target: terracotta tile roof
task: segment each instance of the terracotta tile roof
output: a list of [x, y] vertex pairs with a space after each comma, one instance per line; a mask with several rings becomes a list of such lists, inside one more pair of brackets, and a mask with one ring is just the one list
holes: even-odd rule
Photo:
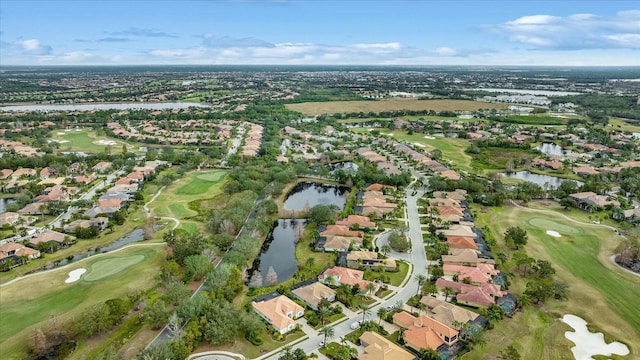
[[364, 352], [358, 356], [358, 360], [413, 360], [415, 356], [394, 343], [386, 339], [377, 333], [368, 330], [361, 335], [360, 340], [364, 348]]
[[364, 237], [364, 232], [360, 231], [355, 231], [349, 230], [348, 226], [340, 225], [328, 225], [326, 229], [319, 234], [323, 236], [332, 235], [337, 235], [351, 237]]
[[269, 320], [272, 325], [278, 330], [285, 329], [290, 325], [295, 323], [292, 317], [296, 317], [299, 312], [304, 311], [302, 307], [283, 295], [281, 295], [273, 299], [259, 302], [252, 302], [252, 306], [256, 311]]
[[321, 282], [325, 283], [329, 277], [333, 278], [340, 284], [345, 284], [350, 286], [357, 285], [362, 289], [366, 288], [369, 281], [363, 280], [363, 271], [343, 267], [335, 266], [328, 269], [322, 274], [318, 278]]
[[425, 307], [430, 316], [444, 324], [445, 324], [455, 329], [454, 322], [466, 323], [475, 320], [479, 315], [479, 314], [431, 296], [423, 296], [420, 301]]
[[361, 227], [367, 227], [374, 228], [376, 225], [376, 223], [371, 221], [369, 217], [365, 216], [357, 215], [349, 215], [347, 218], [336, 222], [336, 225], [340, 225], [351, 226], [357, 224]]
[[312, 284], [298, 288], [292, 291], [297, 297], [316, 308], [320, 302], [323, 298], [328, 299], [335, 298], [335, 291], [324, 284], [317, 282], [312, 283]]
[[447, 242], [450, 248], [464, 249], [468, 249], [477, 250], [478, 248], [473, 238], [469, 237], [459, 236], [447, 236]]
[[406, 345], [407, 345], [415, 349], [430, 349], [435, 350], [439, 347], [445, 343], [437, 334], [433, 329], [421, 327], [410, 326], [404, 333], [403, 335]]

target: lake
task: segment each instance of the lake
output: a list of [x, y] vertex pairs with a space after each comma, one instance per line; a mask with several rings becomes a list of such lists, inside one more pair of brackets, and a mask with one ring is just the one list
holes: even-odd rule
[[88, 104], [46, 104], [24, 105], [18, 105], [0, 106], [0, 111], [8, 112], [15, 111], [40, 111], [44, 112], [57, 111], [82, 111], [105, 110], [130, 110], [134, 109], [151, 110], [185, 109], [192, 107], [209, 107], [208, 105], [197, 103], [188, 102], [180, 103], [171, 102], [169, 103], [110, 103]]
[[536, 147], [536, 149], [548, 155], [555, 155], [557, 156], [570, 155], [574, 153], [573, 151], [564, 149], [560, 146], [554, 143], [542, 143]]
[[583, 185], [583, 183], [579, 181], [572, 180], [551, 176], [532, 173], [528, 171], [518, 171], [520, 172], [506, 173], [502, 173], [502, 176], [509, 178], [513, 178], [523, 180], [527, 182], [534, 183], [546, 189], [556, 189], [560, 186], [562, 182], [567, 180], [575, 182], [579, 186]]
[[289, 210], [300, 210], [309, 209], [317, 205], [333, 205], [341, 210], [345, 208], [347, 187], [310, 182], [300, 182], [290, 191], [284, 203], [284, 209]]
[[525, 95], [523, 94], [546, 96], [562, 96], [575, 95], [579, 95], [582, 93], [576, 92], [559, 91], [545, 90], [521, 89], [492, 88], [479, 88], [472, 90], [477, 90], [489, 92], [505, 93], [520, 94]]
[[273, 285], [290, 279], [298, 269], [295, 254], [295, 246], [304, 230], [306, 219], [279, 219], [271, 233], [267, 236], [260, 253], [249, 272], [250, 277], [249, 286], [254, 287], [259, 287]]

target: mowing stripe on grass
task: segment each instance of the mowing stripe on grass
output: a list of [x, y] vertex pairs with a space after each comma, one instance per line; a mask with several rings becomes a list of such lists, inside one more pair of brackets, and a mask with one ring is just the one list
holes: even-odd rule
[[80, 281], [90, 282], [97, 281], [120, 272], [144, 260], [145, 256], [140, 254], [123, 257], [121, 257], [102, 259], [98, 260], [88, 265], [88, 270], [84, 277]]

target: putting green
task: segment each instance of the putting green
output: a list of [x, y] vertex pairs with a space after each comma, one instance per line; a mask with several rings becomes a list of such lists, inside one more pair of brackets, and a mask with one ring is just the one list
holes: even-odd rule
[[199, 179], [213, 182], [217, 182], [221, 180], [227, 173], [226, 171], [211, 171], [213, 172], [209, 172], [198, 174], [196, 177]]
[[131, 256], [113, 258], [101, 259], [91, 263], [88, 267], [88, 271], [82, 279], [82, 281], [90, 282], [97, 281], [120, 272], [136, 264], [141, 262], [145, 259], [145, 255], [129, 255]]
[[556, 231], [562, 234], [579, 234], [584, 233], [584, 230], [576, 226], [576, 227], [550, 219], [546, 218], [536, 217], [529, 217], [526, 221], [531, 227], [537, 228], [544, 231], [549, 230]]
[[224, 178], [227, 173], [226, 171], [219, 170], [217, 171], [213, 171], [201, 173], [194, 173], [190, 174], [189, 179], [190, 181], [176, 190], [174, 194], [183, 195], [199, 195], [207, 193], [212, 186], [220, 182]]

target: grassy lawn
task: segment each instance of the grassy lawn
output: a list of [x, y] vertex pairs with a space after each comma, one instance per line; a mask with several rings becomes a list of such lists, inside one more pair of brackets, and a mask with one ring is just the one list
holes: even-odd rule
[[398, 271], [394, 272], [378, 272], [371, 270], [365, 272], [365, 280], [372, 281], [379, 278], [379, 275], [384, 275], [389, 277], [389, 283], [393, 286], [400, 286], [405, 278], [409, 268], [409, 266], [406, 262], [402, 261], [397, 261]]
[[[166, 187], [155, 200], [148, 205], [154, 216], [161, 216], [177, 218], [182, 222], [180, 227], [192, 232], [196, 231], [200, 226], [198, 222], [188, 220], [191, 218], [198, 215], [197, 211], [191, 208], [190, 203], [216, 197], [223, 192], [223, 186], [228, 172], [223, 170], [211, 170], [213, 171], [193, 172], [189, 173], [179, 180]], [[146, 194], [149, 199], [157, 192], [157, 189]]]
[[[638, 300], [640, 296], [640, 278], [626, 273], [611, 264], [609, 258], [621, 239], [607, 228], [585, 224], [581, 225], [562, 218], [563, 212], [557, 212], [558, 215], [511, 207], [497, 208], [475, 208], [477, 212], [476, 225], [489, 227], [493, 235], [500, 239], [509, 226], [519, 226], [525, 229], [530, 237], [525, 252], [537, 259], [544, 259], [552, 262], [559, 278], [567, 282], [570, 288], [569, 301], [550, 301], [544, 305], [544, 310], [530, 309], [523, 314], [525, 321], [507, 320], [498, 325], [497, 332], [504, 326], [507, 334], [519, 334], [508, 337], [524, 348], [536, 349], [541, 356], [532, 358], [556, 359], [564, 357], [558, 356], [554, 344], [560, 346], [565, 340], [555, 337], [554, 326], [558, 318], [567, 313], [579, 316], [603, 331], [605, 335], [628, 345], [632, 354], [640, 355], [640, 311], [638, 311]], [[526, 280], [515, 278], [509, 290], [519, 295], [524, 289]], [[557, 239], [546, 234], [547, 229], [558, 231], [562, 236]], [[516, 330], [520, 323], [525, 324], [521, 331]], [[548, 315], [552, 319], [544, 319]], [[526, 342], [535, 341], [531, 345]]]
[[464, 152], [468, 147], [470, 143], [465, 139], [436, 137], [432, 139], [432, 137], [427, 138], [428, 135], [415, 133], [410, 135], [404, 130], [393, 130], [394, 138], [411, 143], [416, 144], [424, 150], [430, 152], [436, 149], [441, 150], [444, 160], [451, 162], [453, 168], [464, 170], [469, 172], [472, 171], [471, 162], [472, 158]]
[[[7, 355], [7, 358], [19, 358], [26, 350], [29, 332], [39, 326], [44, 326], [52, 315], [59, 316], [60, 320], [69, 320], [91, 305], [113, 298], [121, 297], [136, 289], [144, 289], [154, 283], [164, 256], [163, 246], [132, 246], [116, 252], [96, 255], [79, 261], [68, 266], [20, 280], [12, 284], [3, 287], [0, 299], [0, 318], [12, 320], [0, 322], [0, 353]], [[69, 284], [65, 283], [69, 272], [81, 268], [86, 268], [87, 272], [77, 281]]]
[[99, 143], [99, 140], [116, 142], [114, 144], [110, 145], [112, 154], [118, 154], [122, 152], [122, 145], [126, 144], [128, 149], [132, 150], [136, 148], [134, 146], [121, 140], [109, 138], [105, 136], [100, 136], [96, 135], [95, 131], [81, 129], [83, 130], [77, 131], [75, 129], [71, 131], [55, 130], [51, 133], [51, 140], [60, 141], [59, 151], [78, 151], [95, 154], [105, 152], [107, 145]]
[[320, 102], [312, 102], [289, 104], [284, 105], [287, 109], [300, 112], [305, 115], [315, 115], [328, 113], [332, 114], [337, 113], [362, 112], [366, 113], [371, 112], [378, 113], [386, 111], [403, 110], [420, 110], [451, 111], [462, 110], [470, 111], [489, 108], [504, 109], [508, 105], [464, 100], [438, 99], [434, 100], [398, 99], [387, 99], [389, 100], [369, 101], [342, 101]]
[[640, 133], [640, 124], [635, 125], [625, 121], [619, 118], [611, 117], [609, 120], [609, 125], [606, 127], [608, 131], [613, 129], [632, 132]]
[[259, 346], [255, 346], [243, 337], [238, 337], [234, 343], [227, 345], [214, 347], [209, 345], [202, 345], [194, 350], [193, 353], [212, 350], [219, 350], [228, 351], [244, 355], [248, 359], [254, 359], [269, 352], [303, 337], [305, 334], [302, 330], [287, 333], [282, 341], [276, 341], [266, 331], [262, 334], [263, 344]]

